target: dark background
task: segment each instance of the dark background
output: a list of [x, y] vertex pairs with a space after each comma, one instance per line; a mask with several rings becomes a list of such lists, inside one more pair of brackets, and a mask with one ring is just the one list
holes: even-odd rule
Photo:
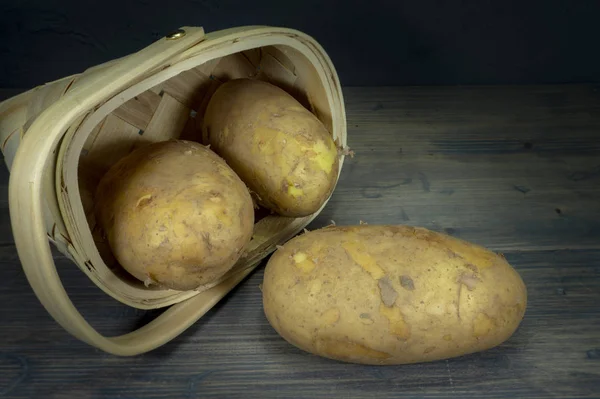
[[239, 0], [70, 0], [58, 1], [36, 0], [0, 0], [0, 88], [26, 88], [82, 71], [86, 68], [136, 51], [173, 29], [185, 25], [204, 26], [207, 32], [234, 26], [255, 24], [285, 26], [301, 30], [315, 37], [330, 54], [344, 86], [593, 83], [600, 82], [600, 1], [557, 0], [531, 1], [433, 1], [317, 1], [313, 0], [286, 2], [282, 0], [245, 1]]

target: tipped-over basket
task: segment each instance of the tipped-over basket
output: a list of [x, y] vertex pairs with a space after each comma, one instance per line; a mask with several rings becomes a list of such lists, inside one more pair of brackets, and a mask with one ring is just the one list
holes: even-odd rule
[[[343, 98], [337, 74], [328, 56], [315, 40], [298, 31], [281, 28], [255, 26], [231, 29], [205, 34], [202, 28], [190, 27], [179, 29], [138, 52], [89, 69], [85, 72], [43, 85], [0, 103], [0, 134], [5, 161], [11, 172], [9, 191], [11, 222], [18, 253], [29, 282], [41, 302], [58, 323], [77, 338], [105, 351], [119, 355], [133, 355], [149, 351], [173, 339], [203, 315], [276, 248], [303, 229], [317, 214], [299, 219], [270, 215], [257, 219], [252, 240], [246, 249], [246, 255], [219, 281], [192, 291], [178, 291], [148, 287], [130, 276], [116, 262], [105, 240], [98, 231], [93, 214], [94, 190], [100, 179], [110, 166], [137, 147], [146, 143], [178, 138], [203, 142], [201, 135], [202, 116], [209, 99], [220, 83], [237, 78], [250, 78], [266, 80], [288, 91], [323, 122], [340, 146], [346, 145], [346, 124]], [[136, 331], [117, 337], [105, 337], [92, 328], [74, 307], [60, 281], [52, 256], [49, 241], [74, 262], [104, 292], [121, 302], [141, 310], [171, 306], [155, 320]]]

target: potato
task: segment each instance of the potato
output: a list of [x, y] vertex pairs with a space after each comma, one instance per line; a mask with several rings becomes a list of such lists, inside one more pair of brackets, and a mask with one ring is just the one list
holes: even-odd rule
[[492, 348], [507, 340], [517, 328], [524, 315], [527, 301], [526, 287], [518, 274], [503, 257], [479, 246], [422, 228], [403, 226], [362, 226], [329, 227], [296, 237], [275, 252], [266, 266], [262, 288], [265, 315], [272, 326], [285, 340], [303, 350], [323, 357], [354, 363], [389, 365], [431, 361], [463, 355]]
[[246, 79], [236, 79], [228, 82], [219, 87], [210, 100], [204, 118], [203, 131], [213, 150], [223, 157], [248, 186], [259, 204], [283, 216], [298, 217], [309, 215], [319, 210], [332, 193], [337, 178], [339, 165], [338, 150], [329, 132], [321, 122], [295, 99], [281, 88], [262, 81]]
[[254, 212], [252, 200], [245, 185], [220, 157], [202, 145], [193, 142], [172, 140], [146, 145], [137, 149], [114, 165], [103, 177], [97, 189], [95, 208], [97, 221], [106, 234], [110, 248], [121, 265], [135, 277], [147, 283], [157, 283], [161, 286], [177, 290], [190, 290], [213, 282], [224, 274], [235, 264], [252, 235], [254, 222]]

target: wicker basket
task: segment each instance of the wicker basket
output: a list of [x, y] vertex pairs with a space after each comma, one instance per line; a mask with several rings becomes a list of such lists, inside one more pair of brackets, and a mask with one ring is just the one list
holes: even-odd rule
[[[257, 217], [253, 238], [246, 251], [247, 255], [221, 280], [212, 285], [185, 292], [146, 287], [130, 276], [118, 265], [105, 241], [97, 231], [93, 213], [93, 192], [100, 178], [113, 163], [141, 144], [179, 137], [202, 142], [200, 127], [204, 110], [211, 95], [222, 82], [235, 78], [248, 77], [270, 81], [291, 93], [323, 122], [340, 145], [346, 144], [346, 122], [342, 93], [335, 69], [324, 50], [309, 36], [294, 30], [261, 26], [231, 29], [205, 34], [202, 28], [186, 27], [178, 30], [136, 53], [89, 69], [83, 73], [46, 84], [0, 103], [0, 134], [3, 154], [11, 174], [9, 189], [11, 222], [18, 253], [29, 282], [41, 302], [58, 323], [77, 338], [105, 351], [119, 355], [134, 355], [151, 350], [171, 340], [202, 316], [278, 246], [300, 232], [317, 214], [301, 218], [289, 218], [270, 215]], [[136, 331], [119, 337], [104, 337], [92, 328], [78, 312], [65, 292], [54, 265], [49, 241], [74, 262], [104, 292], [121, 302], [141, 310], [171, 306], [152, 322]]]

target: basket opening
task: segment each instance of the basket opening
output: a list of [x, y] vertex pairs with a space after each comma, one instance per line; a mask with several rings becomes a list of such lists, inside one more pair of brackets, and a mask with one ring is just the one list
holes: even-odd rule
[[[201, 134], [204, 112], [213, 93], [224, 82], [239, 78], [250, 78], [264, 80], [283, 88], [320, 119], [332, 133], [332, 114], [322, 82], [315, 67], [303, 54], [289, 46], [273, 45], [251, 49], [208, 61], [160, 83], [127, 101], [106, 116], [95, 127], [87, 139], [79, 158], [78, 176], [81, 199], [89, 227], [102, 260], [114, 275], [127, 284], [138, 289], [153, 290], [158, 288], [146, 287], [122, 268], [115, 259], [102, 233], [96, 224], [94, 213], [94, 193], [100, 179], [113, 164], [136, 148], [148, 143], [177, 138], [206, 143]], [[257, 209], [254, 236], [260, 240], [264, 240], [287, 224], [294, 223], [294, 219], [277, 216], [264, 209]]]

